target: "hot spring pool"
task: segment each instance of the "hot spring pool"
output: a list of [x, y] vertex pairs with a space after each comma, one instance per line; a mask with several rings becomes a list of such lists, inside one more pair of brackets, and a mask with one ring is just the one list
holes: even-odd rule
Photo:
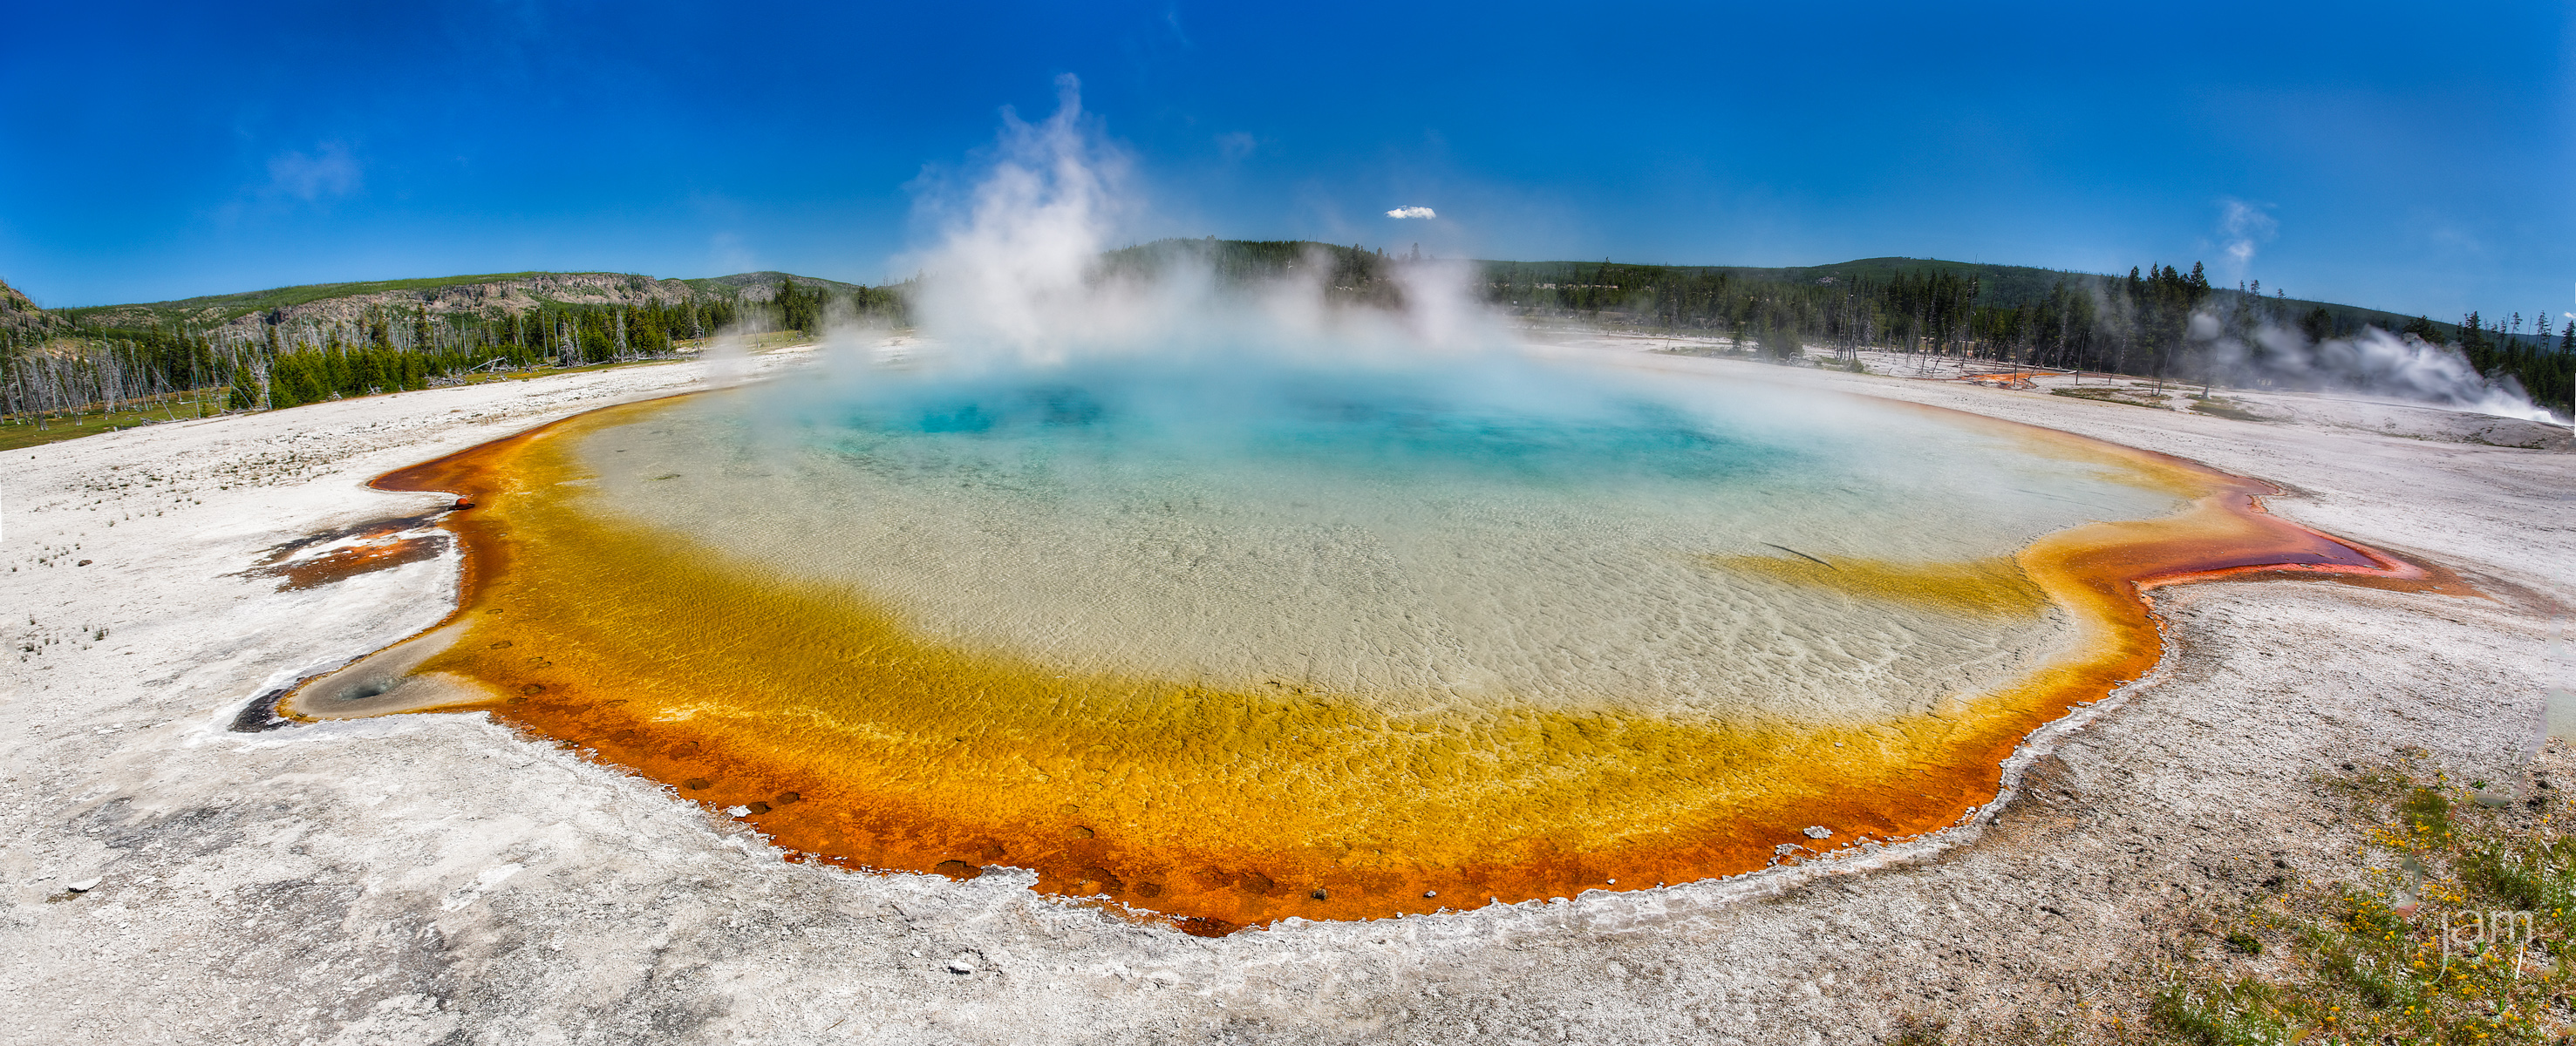
[[[457, 707], [477, 705], [752, 820], [791, 851], [858, 866], [971, 875], [987, 864], [1037, 868], [1043, 890], [1119, 903], [1209, 933], [1291, 917], [1355, 918], [1689, 880], [1939, 827], [1994, 796], [2000, 760], [2033, 728], [2152, 666], [2159, 644], [2136, 584], [2251, 565], [2382, 572], [2397, 565], [2253, 511], [2255, 485], [2172, 460], [1983, 418], [1766, 385], [1499, 359], [1327, 366], [1160, 359], [958, 373], [877, 369], [855, 378], [764, 385], [604, 410], [389, 477], [388, 486], [462, 491], [478, 503], [454, 522], [472, 557], [460, 614], [403, 664]], [[304, 715], [362, 714], [386, 697], [298, 698]]]
[[[1236, 373], [1102, 366], [985, 380], [885, 380], [817, 395], [764, 388], [706, 396], [584, 431], [573, 448], [585, 514], [694, 548], [737, 576], [817, 583], [863, 595], [914, 635], [948, 648], [1065, 672], [1129, 675], [1227, 690], [1293, 686], [1401, 715], [1517, 706], [1845, 723], [1927, 711], [1943, 697], [2015, 676], [2065, 631], [2008, 558], [2035, 537], [2089, 520], [2167, 516], [2186, 501], [2138, 473], [2031, 452], [2032, 439], [1921, 413], [1879, 411], [1718, 382], [1655, 383], [1617, 375], [1486, 363], [1459, 375], [1422, 371]], [[1867, 597], [1808, 574], [1802, 552], [1855, 574], [1985, 562], [1996, 568], [1982, 604]]]

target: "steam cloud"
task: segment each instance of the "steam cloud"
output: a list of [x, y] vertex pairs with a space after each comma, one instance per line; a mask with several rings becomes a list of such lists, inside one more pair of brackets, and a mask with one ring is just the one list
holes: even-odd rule
[[[1187, 241], [1116, 253], [1113, 245], [1138, 242], [1139, 194], [1128, 189], [1132, 160], [1083, 108], [1077, 80], [1060, 77], [1057, 112], [1034, 124], [1006, 112], [1001, 133], [974, 177], [926, 189], [920, 208], [937, 241], [915, 257], [922, 273], [913, 295], [914, 317], [926, 341], [906, 357], [906, 368], [931, 367], [963, 380], [1042, 381], [1068, 367], [1121, 369], [1144, 363], [1165, 370], [1167, 393], [1189, 384], [1183, 373], [1225, 370], [1235, 393], [1293, 374], [1388, 372], [1471, 356], [1499, 366], [1472, 368], [1495, 380], [1526, 347], [1504, 316], [1480, 303], [1469, 263], [1404, 261], [1384, 268], [1398, 293], [1363, 305], [1332, 297], [1337, 262], [1319, 251], [1300, 259], [1282, 275], [1249, 282], [1221, 277], [1216, 250]], [[2313, 341], [2297, 328], [2201, 314], [2193, 317], [2189, 334], [2227, 382], [2309, 391], [2343, 390], [2516, 418], [2549, 420], [2516, 382], [2484, 379], [2456, 349], [2372, 328], [2355, 337]], [[2257, 206], [2230, 200], [2225, 221], [2231, 258], [2246, 261], [2277, 224]], [[1385, 212], [1398, 219], [1435, 217], [1430, 207], [1408, 206]], [[864, 368], [845, 377], [874, 383]], [[1212, 386], [1194, 395], [1223, 398]]]
[[[1107, 243], [1126, 196], [1119, 191], [1132, 165], [1127, 156], [1106, 142], [1082, 108], [1078, 80], [1068, 74], [1057, 80], [1059, 106], [1056, 114], [1033, 126], [1007, 110], [993, 162], [962, 201], [934, 196], [923, 201], [924, 211], [944, 218], [940, 244], [925, 255], [917, 301], [923, 325], [961, 344], [985, 343], [1033, 350], [1051, 341], [1095, 335], [1104, 316], [1076, 307], [1090, 296], [1086, 275]], [[1091, 319], [1090, 329], [1066, 329], [1067, 319]]]
[[[1212, 250], [1188, 241], [1158, 243], [1138, 252], [1112, 249], [1141, 241], [1148, 221], [1130, 184], [1133, 161], [1083, 107], [1077, 79], [1059, 77], [1057, 112], [1034, 124], [1006, 111], [999, 138], [964, 177], [925, 186], [918, 208], [935, 244], [911, 257], [922, 274], [913, 295], [914, 316], [923, 336], [922, 363], [992, 370], [1153, 356], [1176, 364], [1216, 353], [1314, 361], [1327, 357], [1384, 358], [1403, 352], [1500, 349], [1514, 342], [1501, 320], [1475, 303], [1464, 263], [1407, 261], [1375, 274], [1395, 282], [1394, 302], [1362, 306], [1332, 300], [1334, 262], [1320, 252], [1298, 260], [1277, 278], [1246, 282], [1239, 273], [1222, 275]], [[1393, 213], [1430, 218], [1431, 208], [1409, 207]]]
[[[879, 332], [836, 330], [817, 380], [765, 383], [742, 401], [753, 431], [792, 446], [813, 426], [847, 425], [852, 418], [911, 418], [925, 427], [1068, 423], [1114, 416], [1165, 434], [1185, 431], [1193, 453], [1222, 453], [1332, 418], [1349, 425], [1383, 414], [1487, 419], [1468, 427], [1497, 434], [1561, 422], [1577, 433], [1649, 417], [1717, 417], [1707, 390], [1636, 373], [1553, 363], [1526, 340], [1507, 314], [1484, 305], [1474, 263], [1318, 247], [1284, 259], [1191, 239], [1151, 241], [1128, 157], [1082, 107], [1078, 83], [1064, 78], [1056, 113], [1035, 123], [1007, 114], [995, 143], [955, 177], [920, 182], [919, 222], [931, 242], [909, 259], [919, 267], [910, 305], [919, 340], [897, 346]], [[1757, 413], [1786, 425], [1844, 408], [1832, 402], [1771, 396], [1726, 407], [1734, 425]]]
[[2195, 339], [2212, 343], [2220, 373], [2232, 382], [2248, 382], [2301, 391], [2343, 391], [2541, 422], [2556, 421], [2551, 412], [2534, 404], [2527, 392], [2510, 376], [2493, 380], [2481, 375], [2455, 347], [2430, 343], [2410, 334], [2395, 334], [2370, 326], [2357, 336], [2313, 341], [2303, 331], [2266, 322], [2248, 331], [2229, 331], [2219, 317], [2206, 312], [2193, 315], [2190, 332]]

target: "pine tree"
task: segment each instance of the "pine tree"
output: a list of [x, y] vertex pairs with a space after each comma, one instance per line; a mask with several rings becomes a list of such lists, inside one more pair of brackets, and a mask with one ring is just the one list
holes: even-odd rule
[[2324, 307], [2320, 306], [2311, 309], [2300, 321], [2299, 326], [2302, 332], [2311, 343], [2322, 342], [2328, 339], [2333, 333], [2334, 323], [2332, 316]]

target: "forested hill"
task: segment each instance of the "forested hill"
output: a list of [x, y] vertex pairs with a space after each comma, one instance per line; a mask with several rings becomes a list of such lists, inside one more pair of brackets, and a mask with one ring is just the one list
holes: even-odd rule
[[803, 288], [841, 295], [854, 295], [874, 289], [865, 286], [775, 271], [760, 271], [718, 277], [687, 279], [680, 281], [702, 291], [739, 293], [749, 300], [768, 301], [781, 285], [791, 281]]
[[[1972, 341], [1966, 310], [2002, 313], [2035, 307], [2072, 293], [2122, 291], [2124, 282], [2115, 276], [2022, 266], [1892, 257], [1801, 267], [1681, 266], [1592, 261], [1477, 261], [1487, 298], [1531, 315], [1563, 315], [1597, 322], [1667, 328], [1724, 328], [1762, 325], [1765, 306], [1793, 304], [1812, 315], [1834, 299], [1886, 296], [1901, 289], [1910, 297], [1959, 298], [1958, 338]], [[1182, 261], [1205, 265], [1227, 280], [1261, 280], [1293, 272], [1300, 263], [1318, 266], [1335, 297], [1380, 298], [1393, 294], [1397, 268], [1423, 261], [1417, 253], [1303, 241], [1210, 240], [1163, 240], [1109, 252], [1104, 259], [1105, 272], [1148, 274]], [[2365, 307], [2211, 287], [2195, 264], [2188, 276], [2175, 269], [2174, 279], [2192, 283], [2194, 305], [2209, 308], [2252, 307], [2312, 324], [2309, 315], [2323, 309], [2328, 331], [2350, 333], [2372, 325], [2392, 332], [2429, 322], [2444, 340], [2457, 340], [2457, 325]], [[1878, 328], [1885, 337], [1929, 337], [1938, 317], [1926, 315], [1920, 330]], [[2154, 283], [2167, 267], [2155, 264], [2130, 276], [2142, 285]], [[1825, 335], [1815, 315], [1808, 316], [1805, 334]], [[1923, 311], [1909, 301], [1903, 312]]]
[[536, 272], [300, 286], [155, 303], [37, 311], [14, 294], [1, 296], [0, 321], [0, 416], [19, 423], [154, 405], [219, 403], [227, 408], [275, 408], [339, 397], [418, 388], [482, 371], [575, 366], [666, 357], [690, 343], [727, 331], [820, 330], [832, 315], [892, 325], [907, 321], [898, 291], [764, 271], [698, 280], [658, 279], [633, 274]]
[[[1473, 261], [1476, 289], [1491, 305], [1535, 321], [1720, 334], [1773, 355], [1800, 356], [1819, 346], [1843, 356], [1862, 346], [2238, 385], [2336, 384], [2355, 353], [2323, 346], [2326, 341], [2364, 339], [2371, 328], [2455, 346], [2484, 376], [2520, 382], [2538, 402], [2564, 407], [2576, 393], [2576, 323], [2552, 332], [2544, 312], [2442, 322], [2362, 306], [2262, 294], [2259, 283], [2236, 289], [2213, 286], [2202, 265], [2150, 264], [2120, 276], [1995, 264], [1883, 257], [1808, 267], [1674, 266], [1568, 261]], [[1103, 274], [1149, 274], [1180, 262], [1201, 265], [1225, 282], [1259, 281], [1310, 268], [1334, 301], [1391, 302], [1403, 299], [1407, 266], [1444, 264], [1405, 252], [1295, 241], [1163, 240], [1108, 253]]]
[[31, 300], [4, 281], [0, 281], [0, 314], [35, 316], [42, 311], [36, 308]]
[[2329, 351], [2323, 343], [2364, 338], [2369, 327], [2454, 346], [2485, 378], [2518, 382], [2538, 403], [2564, 409], [2576, 395], [2576, 320], [2553, 331], [2549, 311], [2465, 316], [2447, 323], [2354, 305], [2262, 295], [2259, 283], [2240, 290], [2213, 286], [2202, 266], [2150, 265], [2121, 276], [1924, 259], [1874, 258], [1829, 265], [1791, 268], [1625, 265], [1613, 262], [1478, 262], [1488, 300], [1532, 318], [1568, 318], [1599, 325], [1716, 332], [1792, 356], [1822, 344], [1842, 355], [1862, 345], [2220, 384], [2337, 383], [2334, 368], [2355, 362], [2351, 351]]
[[[1655, 291], [1725, 280], [1729, 282], [1837, 287], [1844, 289], [1892, 287], [1901, 277], [1916, 283], [1942, 282], [1962, 287], [1974, 285], [1976, 306], [2007, 310], [2044, 303], [2062, 287], [2092, 288], [2118, 282], [2115, 276], [2023, 266], [1895, 257], [1883, 257], [1806, 267], [1668, 266], [1566, 261], [1536, 262], [1482, 261], [1492, 282], [1501, 285], [1540, 283], [1576, 284], [1582, 289], [1608, 288], [1620, 291]], [[2316, 309], [2325, 309], [2335, 330], [2353, 331], [2369, 325], [2397, 332], [2418, 318], [2360, 306], [2208, 287], [2210, 299], [2222, 306], [2259, 299], [2268, 310], [2304, 316]], [[1626, 295], [1602, 295], [1600, 306], [1581, 295], [1563, 296], [1560, 308], [1600, 308], [1624, 314], [1619, 305]], [[2455, 324], [2436, 323], [2447, 338], [2456, 336]], [[2161, 265], [2151, 265], [2147, 272], [2161, 272]]]
[[[149, 303], [42, 310], [0, 282], [0, 317], [38, 315], [85, 328], [130, 330], [294, 325], [295, 321], [356, 322], [372, 311], [422, 312], [456, 320], [503, 311], [557, 308], [578, 310], [717, 299], [767, 303], [786, 282], [831, 297], [891, 303], [891, 291], [771, 270], [707, 278], [663, 279], [623, 273], [528, 272], [306, 285]], [[1863, 289], [1886, 289], [1903, 282], [1974, 290], [1973, 305], [1982, 310], [2010, 310], [2044, 303], [2067, 287], [2087, 288], [2117, 281], [2111, 276], [2021, 266], [1885, 257], [1806, 267], [1676, 266], [1570, 261], [1482, 261], [1491, 297], [1508, 307], [1583, 315], [1602, 322], [1691, 327], [1732, 326], [1742, 303], [1711, 301], [1718, 286], [1815, 287], [1801, 296], [1820, 300]], [[1108, 253], [1103, 259], [1108, 272], [1150, 272], [1183, 258], [1212, 265], [1224, 276], [1257, 280], [1287, 273], [1309, 258], [1328, 267], [1326, 284], [1346, 296], [1381, 297], [1393, 268], [1409, 259], [1366, 248], [1301, 241], [1237, 241], [1164, 240]], [[2418, 319], [2360, 306], [2273, 297], [2260, 299], [2266, 311], [2301, 315], [2325, 309], [2334, 330], [2349, 331], [2368, 325], [2399, 331]], [[2206, 293], [2219, 306], [2255, 296], [2220, 287]], [[2458, 324], [2427, 320], [2447, 340], [2457, 340]]]
[[[2563, 408], [2576, 393], [2576, 323], [2554, 332], [2545, 312], [2448, 321], [2213, 286], [2201, 266], [2148, 265], [2121, 276], [1930, 259], [1875, 258], [1809, 267], [1662, 266], [1598, 262], [1471, 261], [1471, 286], [1495, 307], [1534, 321], [1719, 334], [1779, 358], [1825, 350], [1847, 360], [1863, 346], [2234, 385], [2335, 384], [2334, 361], [2363, 354], [2325, 344], [2376, 328], [2452, 345], [2488, 379], [2515, 379], [2540, 403]], [[762, 272], [684, 281], [614, 273], [520, 273], [302, 286], [146, 304], [42, 310], [0, 286], [0, 413], [18, 417], [216, 387], [235, 405], [281, 406], [321, 397], [414, 387], [474, 370], [575, 365], [656, 357], [723, 330], [817, 330], [836, 313], [892, 325], [909, 322], [905, 290]], [[1391, 305], [1405, 298], [1408, 267], [1460, 265], [1353, 245], [1207, 239], [1158, 241], [1105, 253], [1095, 274], [1108, 280], [1194, 265], [1236, 285], [1310, 274], [1334, 302]]]
[[64, 319], [48, 311], [36, 307], [29, 298], [4, 281], [0, 281], [0, 330], [14, 334], [43, 331], [66, 326]]
[[760, 272], [699, 279], [661, 279], [625, 273], [524, 272], [379, 281], [304, 285], [161, 302], [61, 309], [53, 312], [84, 328], [141, 331], [156, 327], [216, 332], [220, 329], [356, 323], [375, 313], [423, 314], [455, 323], [535, 310], [589, 310], [640, 307], [652, 302], [666, 307], [717, 301], [769, 302], [789, 280], [806, 290], [844, 297], [864, 297], [868, 287], [777, 272]]

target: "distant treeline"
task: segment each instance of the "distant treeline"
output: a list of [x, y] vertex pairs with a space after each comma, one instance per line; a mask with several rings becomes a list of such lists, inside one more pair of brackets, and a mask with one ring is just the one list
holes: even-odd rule
[[1098, 272], [1103, 279], [1154, 278], [1179, 265], [1196, 266], [1211, 274], [1221, 285], [1246, 286], [1287, 278], [1313, 277], [1328, 300], [1339, 303], [1390, 306], [1402, 304], [1402, 290], [1393, 270], [1402, 261], [1363, 247], [1299, 241], [1238, 241], [1209, 239], [1201, 240], [1168, 239], [1106, 252]]
[[1914, 350], [1947, 351], [1968, 345], [1979, 281], [1947, 272], [1899, 273], [1882, 280], [1828, 277], [1799, 282], [1716, 268], [1617, 265], [1605, 263], [1484, 262], [1483, 292], [1490, 303], [1530, 317], [1572, 317], [1674, 330], [1723, 334], [1745, 342], [1757, 342], [1773, 356], [1798, 356], [1808, 344], [1824, 344], [1843, 352], [1863, 346], [1903, 345]]
[[2473, 312], [2454, 326], [2356, 308], [2263, 297], [2259, 288], [2213, 288], [2203, 267], [2146, 266], [2121, 277], [1929, 263], [1909, 271], [1899, 259], [1881, 259], [1852, 265], [1856, 272], [1624, 265], [1608, 262], [1480, 262], [1487, 301], [1525, 315], [1724, 335], [1773, 355], [1796, 355], [1818, 345], [1842, 354], [1869, 347], [2220, 384], [2263, 384], [2282, 371], [2269, 356], [2305, 349], [2279, 335], [2294, 330], [2308, 346], [2359, 336], [2367, 325], [2455, 347], [2487, 378], [2513, 378], [2540, 403], [2566, 409], [2576, 391], [2576, 320], [2551, 336], [2545, 314], [2488, 322]]
[[2482, 324], [2480, 314], [2472, 312], [2458, 328], [2463, 355], [2485, 376], [2511, 375], [2518, 380], [2538, 404], [2576, 413], [2576, 319], [2565, 322], [2553, 346], [2547, 336], [2547, 316], [2543, 312], [2532, 317], [2533, 337], [2520, 336], [2524, 318], [2514, 313], [2509, 330], [2505, 319]]
[[23, 421], [32, 415], [89, 411], [112, 411], [190, 391], [222, 386], [230, 369], [210, 337], [153, 330], [136, 337], [110, 337], [91, 332], [25, 331], [0, 332], [0, 413]]
[[[2356, 307], [2264, 296], [2259, 283], [2233, 289], [2213, 286], [2203, 266], [2148, 265], [2120, 277], [2007, 266], [1885, 258], [1803, 269], [1631, 265], [1611, 262], [1477, 262], [1477, 285], [1489, 305], [1527, 317], [1722, 335], [1774, 357], [1801, 356], [1819, 346], [1847, 359], [1862, 347], [2227, 385], [2262, 386], [2300, 369], [2281, 357], [2297, 353], [2331, 357], [2322, 343], [2358, 339], [2370, 327], [2455, 347], [2483, 376], [2517, 381], [2537, 402], [2567, 410], [2576, 394], [2576, 320], [2551, 339], [2543, 313], [2489, 322], [2473, 313], [2453, 325]], [[1419, 254], [1299, 241], [1225, 241], [1164, 240], [1111, 252], [1103, 260], [1104, 277], [1151, 277], [1178, 263], [1201, 265], [1223, 283], [1249, 284], [1292, 275], [1311, 265], [1329, 301], [1385, 305], [1403, 301], [1402, 267], [1423, 262]]]
[[[2122, 277], [1911, 259], [1872, 259], [1806, 270], [1630, 265], [1607, 262], [1475, 262], [1478, 288], [1491, 305], [1525, 317], [1723, 335], [1778, 358], [1824, 349], [1844, 358], [1865, 347], [2231, 385], [2264, 385], [2285, 371], [2274, 357], [2356, 339], [2370, 326], [2454, 347], [2484, 376], [2517, 381], [2539, 403], [2565, 409], [2576, 395], [2576, 321], [2552, 334], [2546, 312], [2489, 321], [2474, 313], [2455, 324], [2262, 294], [2260, 286], [2214, 288], [2202, 267], [2145, 266]], [[433, 314], [424, 306], [374, 308], [352, 322], [282, 321], [199, 330], [23, 324], [0, 328], [0, 412], [12, 416], [99, 410], [180, 393], [214, 390], [233, 408], [283, 407], [338, 397], [420, 388], [480, 370], [583, 365], [663, 356], [685, 343], [730, 330], [816, 330], [840, 315], [895, 325], [908, 322], [904, 296], [893, 288], [801, 283], [788, 277], [762, 302], [730, 286], [702, 286], [682, 300]], [[1311, 276], [1332, 302], [1398, 306], [1405, 295], [1404, 267], [1422, 263], [1420, 255], [1298, 241], [1225, 241], [1164, 240], [1107, 253], [1098, 272], [1105, 278], [1150, 278], [1177, 265], [1200, 266], [1227, 285]]]
[[435, 316], [424, 307], [370, 309], [354, 322], [264, 322], [247, 335], [237, 324], [206, 331], [151, 326], [143, 329], [88, 327], [0, 332], [0, 413], [15, 417], [98, 411], [188, 392], [218, 393], [228, 409], [283, 408], [335, 398], [423, 388], [476, 371], [574, 366], [665, 357], [683, 343], [735, 329], [816, 331], [836, 314], [901, 322], [903, 302], [890, 288], [861, 287], [844, 294], [787, 279], [764, 301], [749, 300], [737, 292], [699, 294], [686, 301], [649, 300], [639, 305], [562, 305]]

